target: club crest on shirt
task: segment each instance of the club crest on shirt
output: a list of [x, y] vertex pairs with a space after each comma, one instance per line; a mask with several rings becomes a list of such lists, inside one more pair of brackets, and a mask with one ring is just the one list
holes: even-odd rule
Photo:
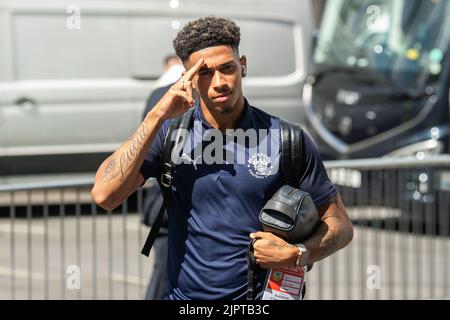
[[250, 174], [255, 177], [261, 179], [265, 178], [271, 174], [273, 168], [272, 163], [272, 161], [268, 155], [263, 153], [256, 153], [251, 156], [250, 157], [248, 161], [249, 164], [247, 165], [250, 169], [249, 170]]

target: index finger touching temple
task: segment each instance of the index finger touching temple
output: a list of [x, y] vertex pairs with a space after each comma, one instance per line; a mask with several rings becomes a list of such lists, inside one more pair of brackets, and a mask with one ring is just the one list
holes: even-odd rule
[[184, 76], [184, 77], [187, 81], [191, 81], [197, 73], [198, 73], [204, 62], [204, 59], [202, 58], [200, 58], [193, 67], [186, 72]]

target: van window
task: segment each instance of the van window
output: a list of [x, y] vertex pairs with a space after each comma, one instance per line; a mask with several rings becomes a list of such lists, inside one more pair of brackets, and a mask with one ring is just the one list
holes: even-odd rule
[[191, 19], [183, 19], [164, 17], [131, 17], [130, 30], [131, 56], [132, 66], [131, 68], [133, 76], [157, 79], [163, 71], [163, 59], [169, 54], [174, 54], [172, 42], [180, 28]]
[[248, 67], [249, 77], [260, 77], [281, 76], [293, 73], [295, 70], [295, 50], [294, 41], [293, 24], [280, 22], [252, 21], [244, 20], [242, 21], [237, 21], [241, 29], [241, 38], [240, 51], [241, 55], [246, 54], [248, 58]]
[[81, 21], [80, 29], [68, 29], [67, 24], [68, 15], [28, 14], [22, 14], [14, 16], [13, 24], [16, 62], [16, 72], [18, 79], [110, 78], [128, 77], [129, 71], [127, 36], [127, 22], [125, 17], [115, 16], [110, 17], [83, 14]]
[[[83, 14], [80, 29], [67, 29], [67, 15], [49, 15], [45, 14], [33, 15], [21, 14], [14, 17], [14, 33], [16, 64], [16, 72], [18, 79], [61, 79], [84, 78], [123, 78], [132, 76], [157, 79], [162, 71], [162, 61], [167, 54], [173, 53], [172, 41], [179, 29], [186, 23], [197, 17], [142, 17], [98, 16], [90, 14]], [[241, 38], [240, 53], [248, 55], [249, 77], [266, 77], [287, 75], [295, 72], [295, 54], [293, 24], [279, 21], [235, 19], [241, 29]]]

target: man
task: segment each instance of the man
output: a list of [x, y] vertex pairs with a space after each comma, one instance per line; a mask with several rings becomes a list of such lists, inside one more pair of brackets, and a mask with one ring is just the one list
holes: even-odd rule
[[[194, 127], [189, 130], [188, 145], [193, 146], [185, 156], [190, 160], [175, 166], [172, 183], [172, 198], [169, 213], [169, 245], [168, 268], [169, 277], [166, 293], [167, 299], [245, 299], [247, 275], [246, 247], [251, 239], [257, 239], [254, 243], [255, 260], [262, 268], [255, 287], [257, 299], [261, 297], [266, 268], [294, 265], [302, 252], [295, 246], [290, 245], [280, 238], [262, 231], [258, 216], [260, 210], [271, 196], [285, 183], [281, 173], [264, 152], [254, 153], [249, 143], [235, 143], [234, 138], [224, 146], [227, 161], [219, 164], [202, 162], [195, 155], [199, 147], [204, 154], [209, 148], [210, 140], [195, 144], [195, 137], [203, 132], [220, 132], [216, 137], [227, 136], [230, 129], [262, 132], [279, 132], [279, 119], [251, 106], [243, 96], [242, 79], [247, 73], [247, 57], [239, 54], [240, 30], [234, 22], [224, 18], [206, 17], [188, 23], [178, 34], [174, 42], [175, 49], [187, 70], [150, 112], [132, 137], [101, 165], [96, 175], [92, 196], [99, 205], [107, 209], [115, 208], [148, 179], [152, 175], [161, 183], [161, 154], [164, 138], [168, 129], [169, 119], [180, 116], [194, 105], [193, 91], [198, 91], [199, 103], [194, 112]], [[321, 260], [346, 246], [353, 237], [352, 225], [337, 190], [329, 180], [316, 147], [308, 136], [304, 134], [302, 161], [303, 173], [298, 187], [311, 194], [321, 216], [321, 223], [315, 232], [303, 244], [310, 253], [309, 264]], [[241, 164], [235, 152], [231, 154], [233, 163], [229, 162], [229, 146], [238, 148], [249, 161]], [[258, 156], [263, 157], [265, 165], [253, 165]], [[280, 151], [275, 142], [270, 151], [279, 156]]]

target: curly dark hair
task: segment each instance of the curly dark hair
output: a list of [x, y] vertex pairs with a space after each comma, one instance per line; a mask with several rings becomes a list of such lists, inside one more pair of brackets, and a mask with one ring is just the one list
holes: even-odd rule
[[230, 19], [212, 16], [208, 16], [187, 23], [178, 33], [173, 42], [173, 46], [177, 55], [178, 55], [183, 62], [187, 61], [192, 53], [208, 47], [223, 45], [228, 45], [237, 50], [240, 42], [240, 28]]

